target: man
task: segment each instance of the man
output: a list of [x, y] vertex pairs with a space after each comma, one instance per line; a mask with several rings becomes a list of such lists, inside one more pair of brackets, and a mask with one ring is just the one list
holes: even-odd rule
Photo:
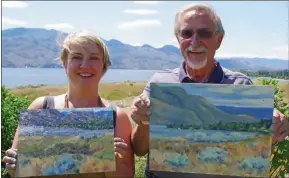
[[[133, 102], [131, 117], [135, 122], [137, 124], [132, 133], [132, 144], [136, 155], [143, 156], [149, 152], [149, 127], [148, 123], [150, 114], [150, 100], [149, 102], [150, 86], [150, 82], [183, 83], [202, 83], [225, 84], [234, 84], [251, 85], [252, 81], [246, 76], [240, 73], [231, 71], [222, 67], [214, 58], [216, 50], [220, 47], [225, 33], [221, 21], [219, 17], [212, 8], [206, 5], [191, 5], [181, 10], [176, 14], [174, 32], [180, 46], [180, 48], [184, 61], [180, 67], [172, 70], [167, 70], [154, 74], [148, 83], [142, 95]], [[289, 134], [289, 126], [288, 122], [283, 114], [276, 110], [274, 110], [274, 120], [273, 124], [274, 134], [273, 142], [282, 140]], [[168, 172], [164, 172], [148, 171], [148, 162], [147, 160], [146, 176], [149, 178], [155, 177], [159, 178], [182, 177], [225, 177], [223, 176], [193, 175]]]

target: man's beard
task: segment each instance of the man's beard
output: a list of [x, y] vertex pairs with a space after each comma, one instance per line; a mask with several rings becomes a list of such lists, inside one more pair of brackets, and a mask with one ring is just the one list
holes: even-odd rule
[[184, 53], [183, 54], [186, 63], [189, 68], [197, 70], [201, 69], [205, 67], [208, 61], [207, 59], [207, 55], [201, 54], [200, 55], [202, 56], [194, 55], [189, 56], [189, 51], [192, 52], [207, 52], [207, 48], [203, 46], [201, 46], [197, 48], [193, 48], [193, 47], [191, 44], [190, 46], [186, 48]]

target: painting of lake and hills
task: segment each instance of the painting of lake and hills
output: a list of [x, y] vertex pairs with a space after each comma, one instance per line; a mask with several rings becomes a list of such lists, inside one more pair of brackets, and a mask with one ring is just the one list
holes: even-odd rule
[[78, 108], [76, 109], [53, 109], [31, 110], [24, 110], [20, 112], [19, 128], [18, 132], [19, 136], [17, 169], [16, 173], [18, 177], [40, 176], [59, 175], [105, 172], [116, 171], [114, 152], [114, 116], [112, 108]]
[[149, 169], [155, 171], [177, 172], [215, 175], [261, 177], [269, 177], [271, 149], [271, 127], [273, 115], [274, 101], [274, 88], [270, 86], [228, 85], [213, 84], [165, 83], [151, 83], [150, 99], [151, 103], [150, 132], [150, 142]]

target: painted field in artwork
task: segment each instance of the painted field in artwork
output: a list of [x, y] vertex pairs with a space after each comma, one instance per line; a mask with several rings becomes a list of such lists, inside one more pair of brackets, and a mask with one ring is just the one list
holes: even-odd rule
[[274, 89], [269, 86], [218, 85], [200, 84], [183, 84], [151, 83], [151, 92], [150, 96], [151, 104], [150, 133], [150, 151], [149, 164], [150, 170], [161, 171], [191, 173], [222, 175], [260, 177], [269, 177], [271, 146], [271, 127], [273, 115], [274, 93]]
[[85, 108], [81, 109], [68, 109], [58, 110], [54, 109], [36, 110], [25, 110], [20, 113], [18, 153], [17, 171], [18, 177], [38, 176], [59, 175], [72, 174], [89, 173], [106, 172], [115, 171], [114, 143], [113, 140], [114, 136], [113, 115], [113, 111], [108, 108]]

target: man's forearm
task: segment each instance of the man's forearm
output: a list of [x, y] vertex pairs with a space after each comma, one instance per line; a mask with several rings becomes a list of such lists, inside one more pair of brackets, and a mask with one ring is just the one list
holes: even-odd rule
[[133, 130], [131, 136], [132, 145], [135, 153], [138, 156], [143, 156], [148, 153], [149, 149], [149, 125], [137, 125]]

